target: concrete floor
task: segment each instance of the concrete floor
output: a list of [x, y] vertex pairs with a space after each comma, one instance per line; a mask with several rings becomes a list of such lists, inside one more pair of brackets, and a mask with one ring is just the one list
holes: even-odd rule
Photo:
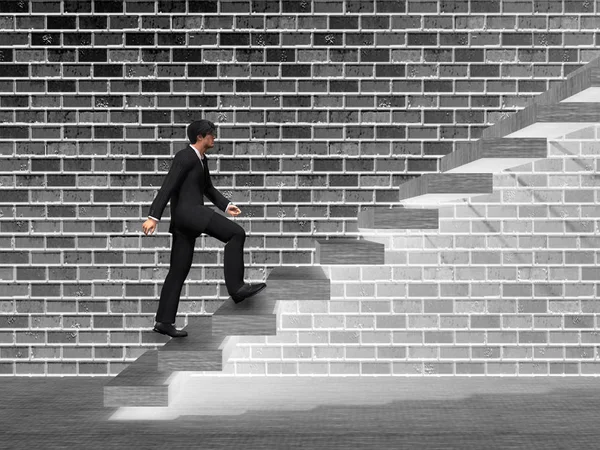
[[[103, 408], [103, 387], [110, 378], [70, 378], [2, 377], [0, 381], [1, 404], [0, 409], [1, 449], [145, 448], [240, 449], [342, 449], [354, 448], [395, 449], [402, 448], [435, 449], [600, 449], [600, 379], [592, 377], [549, 377], [511, 378], [501, 377], [395, 378], [395, 389], [388, 383], [392, 380], [371, 378], [371, 392], [352, 405], [350, 392], [366, 381], [337, 379], [337, 387], [332, 389], [331, 379], [312, 379], [313, 396], [322, 401], [296, 401], [304, 408], [294, 408], [290, 402], [266, 403], [260, 389], [255, 389], [254, 401], [249, 395], [236, 406], [235, 392], [229, 391], [219, 413], [215, 410], [208, 414], [210, 404], [218, 405], [217, 394], [202, 404], [198, 395], [182, 396], [176, 401], [186, 412], [173, 420], [114, 420], [118, 408]], [[331, 397], [325, 402], [318, 391], [343, 392], [340, 398]], [[306, 398], [302, 391], [287, 398]], [[186, 383], [207, 383], [190, 377]], [[242, 387], [250, 378], [236, 384]]]

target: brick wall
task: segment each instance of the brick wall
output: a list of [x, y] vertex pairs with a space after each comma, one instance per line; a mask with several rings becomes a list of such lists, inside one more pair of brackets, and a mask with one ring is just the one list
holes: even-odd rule
[[[363, 232], [364, 237], [386, 244], [386, 266], [324, 266], [332, 282], [331, 301], [283, 302], [276, 336], [242, 336], [223, 370], [224, 374], [253, 375], [365, 375], [433, 376], [536, 375], [572, 376], [599, 375], [598, 351], [600, 342], [598, 316], [600, 312], [598, 256], [599, 181], [596, 174], [600, 166], [600, 128], [592, 127], [549, 143], [549, 158], [494, 175], [494, 193], [439, 208], [439, 230], [414, 230], [390, 233]], [[214, 371], [196, 374], [215, 376]]]
[[[565, 78], [571, 72], [597, 56], [600, 5], [591, 1], [240, 1], [85, 2], [79, 1], [0, 1], [0, 374], [115, 375], [146, 350], [159, 347], [167, 340], [151, 331], [161, 288], [169, 268], [170, 242], [167, 220], [162, 220], [154, 237], [143, 236], [141, 225], [176, 152], [186, 145], [185, 128], [192, 120], [207, 118], [220, 125], [211, 165], [213, 183], [243, 210], [236, 221], [246, 229], [246, 281], [260, 280], [277, 264], [314, 264], [314, 238], [357, 233], [356, 216], [362, 204], [399, 204], [397, 186], [417, 175], [438, 170], [437, 160]], [[556, 218], [557, 214], [594, 216], [596, 201], [592, 173], [572, 175], [573, 162], [565, 162], [551, 174], [568, 180], [570, 189], [539, 196], [523, 195], [513, 183], [503, 204], [494, 193], [487, 204], [449, 212], [452, 216], [439, 231], [463, 234], [434, 241], [464, 254], [467, 242], [487, 249], [472, 267], [455, 267], [454, 289], [473, 294], [478, 305], [422, 275], [412, 296], [392, 285], [383, 304], [369, 274], [381, 272], [385, 284], [400, 280], [395, 271], [421, 270], [405, 249], [387, 254], [390, 264], [378, 269], [358, 268], [361, 284], [348, 293], [332, 267], [332, 303], [320, 305], [320, 323], [348, 326], [321, 351], [334, 356], [348, 344], [346, 357], [360, 352], [352, 349], [360, 303], [343, 301], [362, 289], [376, 297], [369, 307], [382, 314], [381, 322], [400, 350], [381, 351], [414, 370], [405, 357], [427, 358], [439, 351], [444, 355], [503, 355], [500, 343], [530, 343], [511, 352], [526, 360], [533, 351], [576, 359], [564, 371], [584, 373], [595, 348], [595, 295], [595, 225], [566, 232], [563, 221], [524, 222], [522, 214]], [[211, 315], [227, 297], [223, 279], [223, 243], [204, 235], [197, 239], [193, 266], [182, 292], [177, 325], [184, 325], [186, 315]], [[510, 281], [523, 273], [506, 266], [495, 245], [501, 238], [488, 240], [476, 234], [491, 227], [508, 239], [508, 255], [524, 255], [525, 273], [537, 279], [547, 275], [545, 288], [512, 292]], [[542, 164], [530, 167], [526, 185], [552, 179]], [[585, 330], [556, 328], [557, 320], [570, 321], [573, 313]], [[405, 346], [420, 336], [434, 347], [413, 352]], [[363, 371], [379, 370], [373, 348], [360, 356], [371, 360]], [[485, 277], [505, 277], [510, 287], [493, 289]], [[596, 170], [593, 153], [574, 153]], [[514, 370], [491, 361], [492, 373]], [[495, 181], [516, 182], [513, 174], [495, 177]], [[524, 311], [518, 310], [520, 296], [530, 296]], [[457, 295], [450, 312], [444, 297]], [[410, 330], [411, 323], [438, 331]], [[363, 339], [381, 341], [375, 331]], [[554, 310], [548, 291], [561, 306]], [[300, 352], [296, 344], [283, 357]], [[393, 268], [407, 258], [408, 268]], [[372, 326], [374, 317], [369, 315], [364, 326]], [[433, 245], [437, 253], [451, 250]], [[575, 207], [585, 195], [586, 206]]]

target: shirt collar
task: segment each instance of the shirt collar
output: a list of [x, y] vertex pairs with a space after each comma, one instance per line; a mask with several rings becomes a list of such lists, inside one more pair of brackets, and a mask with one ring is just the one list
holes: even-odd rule
[[203, 158], [201, 157], [200, 152], [196, 149], [190, 144], [188, 145], [194, 150], [197, 155], [201, 160], [205, 158]]

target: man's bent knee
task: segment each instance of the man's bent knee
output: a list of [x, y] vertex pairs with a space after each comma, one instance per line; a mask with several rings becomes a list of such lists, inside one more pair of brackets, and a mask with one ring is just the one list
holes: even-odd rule
[[245, 229], [240, 226], [238, 226], [235, 232], [233, 237], [237, 237], [240, 238], [245, 239], [246, 235]]

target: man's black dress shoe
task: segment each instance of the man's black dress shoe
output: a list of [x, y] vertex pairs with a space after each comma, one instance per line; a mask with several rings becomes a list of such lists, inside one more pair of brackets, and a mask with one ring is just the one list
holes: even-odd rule
[[230, 295], [235, 303], [239, 303], [245, 299], [252, 296], [256, 294], [262, 290], [266, 287], [266, 283], [260, 283], [253, 285], [245, 283], [236, 293]]
[[177, 330], [173, 324], [169, 324], [160, 322], [156, 322], [153, 331], [163, 334], [169, 335], [171, 337], [184, 337], [188, 335], [187, 331], [183, 330]]

